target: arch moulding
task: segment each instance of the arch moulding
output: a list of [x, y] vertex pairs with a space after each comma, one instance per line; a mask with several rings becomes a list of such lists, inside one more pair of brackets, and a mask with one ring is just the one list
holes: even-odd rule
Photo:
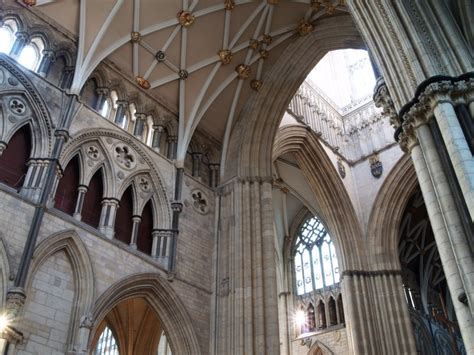
[[148, 304], [153, 308], [161, 322], [170, 342], [172, 350], [174, 354], [180, 354], [199, 355], [201, 352], [195, 331], [192, 325], [192, 321], [179, 297], [164, 278], [158, 274], [154, 273], [140, 273], [128, 277], [116, 283], [107, 289], [98, 299], [95, 305], [92, 315], [95, 322], [89, 340], [89, 347], [102, 319], [117, 305], [125, 300], [138, 297], [145, 299]]

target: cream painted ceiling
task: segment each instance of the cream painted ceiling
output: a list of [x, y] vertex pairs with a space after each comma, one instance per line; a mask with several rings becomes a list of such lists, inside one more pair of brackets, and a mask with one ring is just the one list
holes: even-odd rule
[[[259, 84], [265, 85], [265, 74], [285, 48], [295, 37], [308, 34], [319, 18], [337, 15], [347, 11], [342, 0], [261, 0], [255, 1], [239, 0], [37, 0], [35, 7], [78, 37], [78, 54], [72, 92], [79, 92], [87, 79], [101, 61], [108, 58], [145, 90], [160, 100], [177, 113], [179, 118], [178, 146], [178, 161], [183, 161], [193, 133], [198, 126], [225, 145], [234, 121], [248, 98], [257, 91]], [[243, 69], [249, 69], [248, 77], [244, 74], [239, 77], [237, 66]], [[220, 50], [230, 50], [231, 58], [219, 55]]]

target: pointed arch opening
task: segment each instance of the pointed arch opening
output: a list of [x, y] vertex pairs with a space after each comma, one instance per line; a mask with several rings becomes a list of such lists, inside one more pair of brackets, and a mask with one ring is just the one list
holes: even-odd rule
[[24, 125], [14, 134], [0, 158], [0, 182], [1, 182], [17, 190], [17, 191], [22, 187], [28, 168], [27, 164], [31, 153], [31, 131], [29, 125]]
[[90, 181], [88, 187], [87, 191], [85, 195], [84, 202], [81, 215], [82, 215], [82, 221], [96, 228], [99, 226], [100, 219], [102, 207], [103, 189], [104, 189], [103, 182], [103, 172], [100, 168], [93, 176]]
[[321, 300], [319, 300], [317, 308], [318, 318], [318, 325], [317, 323], [318, 329], [324, 329], [327, 327], [326, 316], [326, 311], [324, 302]]
[[69, 162], [64, 171], [63, 176], [60, 180], [57, 188], [54, 200], [55, 202], [54, 207], [70, 215], [74, 214], [77, 199], [80, 171], [79, 157], [76, 154]]
[[133, 188], [131, 184], [123, 194], [119, 204], [116, 216], [115, 225], [115, 238], [124, 243], [129, 244], [131, 240], [132, 231], [133, 227]]
[[153, 226], [153, 209], [152, 202], [150, 199], [145, 206], [142, 213], [141, 217], [141, 221], [139, 226], [137, 240], [137, 249], [151, 256], [152, 251], [153, 237], [152, 238]]
[[339, 323], [345, 323], [344, 311], [343, 304], [342, 296], [340, 293], [339, 296], [337, 298], [337, 306], [339, 318]]

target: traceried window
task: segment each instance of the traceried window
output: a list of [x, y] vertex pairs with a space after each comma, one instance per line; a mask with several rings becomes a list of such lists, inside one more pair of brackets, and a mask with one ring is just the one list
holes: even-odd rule
[[118, 345], [114, 336], [110, 328], [106, 326], [99, 338], [93, 355], [119, 355]]
[[15, 21], [11, 20], [6, 20], [2, 26], [0, 28], [0, 52], [3, 53], [9, 54], [12, 48], [15, 41], [15, 34], [17, 31], [17, 26]]
[[339, 268], [334, 244], [324, 226], [318, 218], [313, 217], [306, 220], [299, 231], [295, 244], [294, 255], [294, 265], [297, 295], [302, 295], [310, 292], [316, 290], [331, 286], [338, 283], [340, 279]]

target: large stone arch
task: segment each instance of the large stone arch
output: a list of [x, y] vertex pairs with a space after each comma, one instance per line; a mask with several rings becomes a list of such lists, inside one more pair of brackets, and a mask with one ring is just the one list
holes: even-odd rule
[[411, 159], [409, 155], [404, 155], [394, 167], [385, 180], [380, 189], [375, 200], [368, 223], [367, 237], [368, 247], [371, 263], [375, 269], [400, 269], [400, 264], [398, 254], [399, 230], [402, 217], [404, 210], [409, 199], [412, 195], [418, 183], [415, 170]]
[[191, 319], [179, 297], [164, 278], [160, 275], [155, 273], [140, 273], [128, 277], [116, 283], [108, 288], [97, 300], [92, 314], [95, 321], [89, 340], [89, 346], [100, 322], [116, 305], [125, 300], [138, 297], [144, 298], [154, 310], [157, 314], [169, 339], [174, 354], [181, 354], [198, 355], [202, 353], [198, 343], [197, 338]]
[[314, 30], [310, 35], [297, 39], [288, 46], [272, 68], [263, 79], [264, 83], [259, 93], [253, 96], [243, 109], [235, 126], [232, 131], [227, 152], [223, 151], [226, 161], [238, 162], [224, 165], [224, 181], [235, 176], [246, 177], [258, 176], [263, 177], [272, 177], [272, 162], [271, 158], [273, 141], [283, 114], [293, 96], [310, 71], [328, 51], [346, 48], [364, 48], [364, 43], [349, 14], [318, 20]]
[[332, 163], [318, 140], [316, 133], [300, 125], [283, 126], [277, 133], [274, 144], [273, 158], [275, 159], [285, 153], [293, 152], [302, 171], [306, 177], [309, 185], [320, 203], [322, 218], [328, 228], [341, 255], [341, 266], [343, 270], [350, 268], [361, 268], [364, 259], [362, 243], [362, 232], [359, 225], [356, 214], [349, 196]]
[[[31, 294], [33, 281], [37, 272], [46, 260], [59, 252], [64, 252], [69, 259], [74, 277], [75, 294], [70, 317], [66, 347], [66, 351], [76, 350], [80, 351], [80, 327], [83, 317], [90, 314], [95, 296], [95, 289], [94, 274], [91, 261], [86, 247], [76, 232], [72, 230], [67, 230], [52, 235], [41, 241], [37, 246], [34, 253], [29, 274], [26, 285], [26, 289], [27, 295]], [[26, 312], [26, 307], [24, 307], [22, 312]]]

